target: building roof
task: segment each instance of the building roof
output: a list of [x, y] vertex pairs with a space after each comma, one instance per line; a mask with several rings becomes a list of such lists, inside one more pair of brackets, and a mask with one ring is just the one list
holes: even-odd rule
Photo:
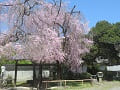
[[107, 71], [120, 71], [120, 65], [115, 65], [113, 66], [107, 66]]

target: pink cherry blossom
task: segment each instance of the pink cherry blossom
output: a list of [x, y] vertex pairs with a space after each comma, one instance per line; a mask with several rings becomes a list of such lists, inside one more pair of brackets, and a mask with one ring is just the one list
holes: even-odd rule
[[[6, 43], [4, 38], [3, 41], [7, 45], [4, 45], [3, 48], [6, 47], [5, 52], [7, 52], [8, 56], [16, 58], [20, 55], [22, 59], [29, 59], [37, 63], [54, 63], [58, 61], [67, 65], [72, 71], [76, 72], [80, 72], [81, 70], [81, 65], [84, 61], [82, 59], [82, 55], [88, 52], [90, 47], [89, 47], [92, 43], [93, 42], [85, 37], [85, 33], [86, 29], [89, 29], [87, 25], [87, 23], [83, 16], [78, 11], [74, 11], [75, 7], [70, 11], [68, 11], [64, 3], [60, 2], [61, 3], [54, 2], [56, 3], [52, 3], [42, 0], [21, 0], [12, 1], [14, 0], [9, 0], [10, 2], [0, 4], [1, 7], [6, 7], [7, 9], [6, 13], [8, 17], [7, 24], [10, 29], [7, 37], [8, 43], [7, 41]], [[15, 39], [10, 40], [8, 40], [12, 38], [11, 37]], [[1, 14], [0, 18], [3, 18]], [[2, 53], [5, 50], [1, 50]], [[13, 54], [9, 53], [9, 52], [13, 52], [11, 53]], [[13, 53], [14, 51], [15, 53], [14, 55]]]

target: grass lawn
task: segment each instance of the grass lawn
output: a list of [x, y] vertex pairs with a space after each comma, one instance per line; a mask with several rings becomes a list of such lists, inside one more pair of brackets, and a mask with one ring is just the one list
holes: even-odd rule
[[[84, 83], [82, 86], [82, 84], [77, 82], [76, 84], [76, 82], [68, 83], [66, 87], [54, 87], [51, 89], [49, 90], [120, 90], [120, 85], [120, 81], [103, 81], [105, 82], [94, 84], [96, 85], [92, 85], [89, 83]], [[117, 89], [118, 87], [119, 89]]]
[[[48, 86], [52, 87], [46, 90], [120, 90], [120, 81], [102, 81], [104, 82], [93, 84], [92, 84], [89, 82], [84, 82], [83, 84], [80, 82], [67, 82], [66, 87], [64, 87], [64, 83], [63, 82], [63, 87], [55, 87], [58, 86], [58, 83], [52, 83], [48, 85]], [[23, 86], [28, 87], [30, 86], [25, 83], [21, 82], [22, 83], [17, 83], [17, 86]]]

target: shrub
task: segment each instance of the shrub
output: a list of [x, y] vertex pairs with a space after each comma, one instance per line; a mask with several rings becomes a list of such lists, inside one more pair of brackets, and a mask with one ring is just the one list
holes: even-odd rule
[[79, 76], [80, 79], [90, 79], [91, 78], [91, 74], [86, 72], [87, 73], [81, 73]]
[[74, 74], [73, 79], [90, 79], [91, 78], [91, 74], [86, 72], [87, 73], [78, 73]]
[[7, 80], [7, 84], [12, 84], [12, 76], [8, 75], [7, 79], [5, 80]]

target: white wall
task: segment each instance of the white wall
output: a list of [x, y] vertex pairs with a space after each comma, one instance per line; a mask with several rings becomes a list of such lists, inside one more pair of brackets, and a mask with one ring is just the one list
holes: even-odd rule
[[[18, 71], [17, 72], [17, 82], [31, 80], [33, 80], [33, 71], [31, 70], [26, 71], [22, 70]], [[14, 79], [15, 73], [15, 71], [6, 71], [5, 74], [5, 76], [3, 77], [8, 78], [6, 77], [11, 76], [12, 78], [13, 79]], [[50, 73], [49, 70], [43, 70], [42, 73], [42, 77], [49, 77]], [[37, 76], [38, 74], [38, 70], [36, 70], [36, 77], [39, 77]]]
[[[23, 81], [32, 80], [33, 78], [33, 71], [31, 70], [29, 71], [17, 71], [17, 82]], [[6, 71], [6, 73], [5, 77], [11, 76], [12, 78], [13, 79], [14, 79], [15, 71]]]

